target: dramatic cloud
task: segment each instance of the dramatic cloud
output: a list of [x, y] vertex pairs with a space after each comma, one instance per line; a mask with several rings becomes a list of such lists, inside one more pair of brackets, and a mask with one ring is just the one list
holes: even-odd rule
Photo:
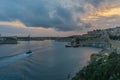
[[95, 11], [90, 15], [89, 15], [86, 17], [82, 18], [82, 20], [96, 20], [102, 17], [107, 17], [116, 16], [120, 16], [119, 12], [120, 14], [120, 7], [116, 7], [118, 8], [112, 8], [100, 10]]
[[93, 29], [106, 27], [115, 26], [119, 25], [120, 15], [120, 0], [0, 0], [0, 26], [12, 26], [22, 28], [27, 28], [27, 27], [33, 30], [34, 29], [41, 31], [43, 30], [44, 31], [46, 30], [51, 31], [51, 29], [55, 31], [55, 30], [59, 32], [72, 31], [79, 31], [81, 32]]
[[16, 27], [25, 28], [26, 26], [22, 23], [18, 21], [12, 22], [5, 21], [1, 21], [0, 24], [2, 26], [11, 26]]
[[54, 28], [58, 30], [67, 31], [76, 30], [80, 29], [81, 26], [78, 25], [78, 23], [74, 17], [74, 13], [79, 13], [84, 12], [84, 9], [80, 6], [78, 6], [80, 5], [76, 3], [79, 2], [76, 0], [75, 4], [73, 1], [65, 0], [64, 1], [62, 0], [61, 1], [57, 0], [51, 0], [53, 1], [45, 0], [15, 0], [9, 1], [11, 0], [1, 0], [0, 3], [0, 20], [3, 21], [14, 21], [18, 20], [25, 24], [25, 25], [29, 27], [30, 26], [41, 27], [41, 26], [45, 28]]

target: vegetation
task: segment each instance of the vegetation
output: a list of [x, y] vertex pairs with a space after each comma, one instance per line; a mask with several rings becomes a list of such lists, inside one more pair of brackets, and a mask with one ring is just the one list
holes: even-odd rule
[[107, 57], [98, 58], [100, 59], [93, 62], [91, 62], [88, 66], [84, 67], [81, 71], [76, 74], [76, 76], [71, 80], [120, 80], [120, 68], [119, 70], [120, 66], [120, 54], [112, 53]]
[[109, 38], [113, 40], [120, 40], [120, 36], [114, 36], [110, 35]]

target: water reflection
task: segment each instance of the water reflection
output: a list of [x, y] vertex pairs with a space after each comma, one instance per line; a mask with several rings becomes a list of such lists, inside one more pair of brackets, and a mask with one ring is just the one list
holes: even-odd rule
[[[9, 59], [13, 61], [11, 62], [10, 60], [10, 64], [5, 67], [0, 68], [0, 79], [10, 80], [11, 77], [11, 80], [47, 80], [66, 80], [69, 73], [72, 75], [74, 75], [80, 69], [85, 65], [86, 65], [90, 58], [90, 55], [99, 51], [99, 49], [91, 48], [81, 48], [83, 47], [77, 48], [65, 48], [65, 46], [63, 45], [67, 44], [62, 42], [46, 41], [31, 41], [30, 47], [33, 51], [34, 52], [30, 57], [26, 57], [26, 55], [22, 55], [22, 58], [18, 56], [19, 57], [8, 58], [8, 61], [6, 62], [9, 62]], [[23, 52], [26, 51], [28, 42], [19, 42], [19, 44], [15, 45], [4, 45], [0, 46], [0, 50], [1, 52], [0, 57], [4, 56], [19, 55]], [[3, 77], [4, 76], [6, 77]]]

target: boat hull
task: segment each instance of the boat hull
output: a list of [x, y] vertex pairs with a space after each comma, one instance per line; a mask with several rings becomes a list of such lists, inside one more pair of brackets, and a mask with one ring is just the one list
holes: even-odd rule
[[75, 45], [73, 46], [69, 45], [65, 45], [66, 48], [70, 48], [71, 47], [75, 48], [79, 47], [79, 45]]

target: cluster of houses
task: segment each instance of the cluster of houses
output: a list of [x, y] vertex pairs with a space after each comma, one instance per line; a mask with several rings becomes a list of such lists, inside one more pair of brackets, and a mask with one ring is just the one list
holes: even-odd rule
[[114, 37], [115, 36], [120, 37], [120, 27], [115, 27], [117, 28], [113, 28], [105, 29], [106, 30], [99, 29], [91, 31], [87, 31], [89, 32], [87, 34], [79, 35], [72, 36], [72, 38], [78, 38], [80, 42], [80, 45], [83, 46], [93, 47], [106, 48], [111, 48], [112, 44], [111, 46], [110, 40], [110, 36]]
[[75, 37], [75, 38], [79, 38], [79, 42], [80, 40], [79, 44], [80, 42], [80, 46], [95, 47], [100, 48], [110, 48], [111, 46], [111, 44], [109, 42], [109, 36], [106, 31], [102, 30], [93, 30], [95, 31], [90, 31], [86, 34], [84, 34], [80, 36]]

